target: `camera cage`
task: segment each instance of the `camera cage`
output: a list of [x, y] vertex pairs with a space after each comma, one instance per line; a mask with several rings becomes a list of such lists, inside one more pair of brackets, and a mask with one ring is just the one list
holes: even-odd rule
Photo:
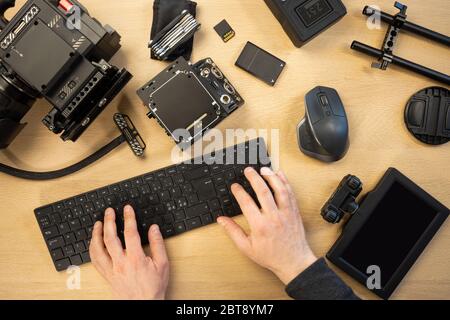
[[120, 35], [108, 25], [103, 26], [76, 0], [28, 0], [14, 17], [8, 22], [4, 16], [4, 12], [15, 5], [14, 0], [2, 0], [0, 4], [0, 60], [1, 64], [0, 81], [0, 148], [6, 148], [26, 125], [20, 123], [37, 98], [44, 98], [54, 107], [41, 122], [54, 134], [60, 134], [64, 141], [70, 140], [75, 142], [129, 81], [133, 76], [126, 70], [112, 66], [108, 62], [120, 48]]

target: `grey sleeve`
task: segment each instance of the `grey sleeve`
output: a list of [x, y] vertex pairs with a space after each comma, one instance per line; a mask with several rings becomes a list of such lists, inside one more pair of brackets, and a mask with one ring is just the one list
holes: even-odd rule
[[353, 293], [352, 289], [345, 284], [334, 271], [329, 268], [324, 258], [321, 258], [309, 267], [288, 284], [286, 288], [287, 294], [292, 298], [298, 300], [359, 300], [360, 298]]

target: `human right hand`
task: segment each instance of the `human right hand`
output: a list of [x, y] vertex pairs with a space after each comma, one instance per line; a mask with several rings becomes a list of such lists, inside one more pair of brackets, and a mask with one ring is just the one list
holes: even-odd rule
[[[234, 184], [231, 189], [250, 226], [250, 232], [248, 236], [241, 227], [229, 217], [219, 217], [218, 221], [225, 229], [238, 248], [247, 256], [259, 265], [272, 271], [286, 285], [317, 260], [306, 240], [304, 228], [294, 193], [283, 172], [275, 173], [270, 168], [261, 168], [261, 175], [250, 167], [245, 170], [245, 175], [255, 192], [261, 207], [259, 207], [241, 185]], [[266, 180], [274, 192], [274, 197], [265, 181]]]

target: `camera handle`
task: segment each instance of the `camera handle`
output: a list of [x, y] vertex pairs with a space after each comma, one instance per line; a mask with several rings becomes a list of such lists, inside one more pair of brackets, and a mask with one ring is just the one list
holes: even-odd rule
[[9, 22], [6, 18], [5, 16], [5, 12], [9, 9], [14, 7], [15, 5], [15, 0], [0, 0], [0, 31], [4, 29]]

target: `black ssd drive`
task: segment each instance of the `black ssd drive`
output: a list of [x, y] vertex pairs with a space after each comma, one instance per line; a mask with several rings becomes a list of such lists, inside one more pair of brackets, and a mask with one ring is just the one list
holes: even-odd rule
[[274, 86], [284, 68], [286, 64], [285, 62], [248, 41], [245, 47], [235, 64], [239, 67], [243, 69], [261, 80], [272, 86]]

